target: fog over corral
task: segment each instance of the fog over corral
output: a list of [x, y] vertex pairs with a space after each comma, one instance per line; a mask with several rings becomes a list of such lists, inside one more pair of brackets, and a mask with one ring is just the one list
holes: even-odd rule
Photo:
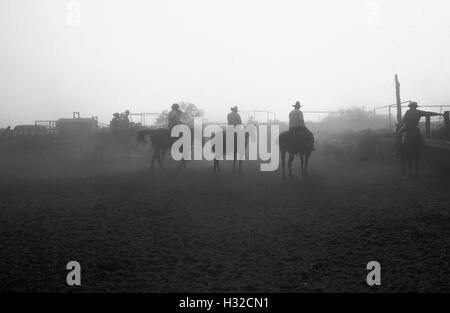
[[190, 101], [202, 108], [210, 120], [224, 120], [231, 105], [237, 105], [243, 110], [260, 109], [274, 111], [281, 120], [285, 120], [293, 102], [299, 98], [306, 110], [330, 110], [355, 106], [370, 108], [395, 102], [393, 75], [399, 73], [404, 100], [414, 99], [423, 104], [442, 105], [450, 103], [450, 4], [447, 0], [411, 1], [345, 0], [341, 1], [187, 0], [142, 1], [106, 0], [72, 1], [50, 0], [1, 0], [0, 7], [0, 127], [32, 122], [38, 119], [54, 119], [71, 116], [71, 111], [80, 111], [83, 116], [97, 115], [102, 122], [108, 122], [113, 112], [129, 109], [133, 112], [159, 112], [177, 101]]

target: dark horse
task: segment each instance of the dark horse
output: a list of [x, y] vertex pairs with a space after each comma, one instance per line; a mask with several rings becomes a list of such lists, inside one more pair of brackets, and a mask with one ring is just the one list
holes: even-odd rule
[[292, 170], [292, 163], [294, 159], [295, 155], [299, 154], [301, 162], [301, 175], [305, 176], [309, 175], [307, 171], [309, 158], [313, 150], [314, 142], [314, 137], [312, 133], [308, 131], [298, 131], [291, 130], [283, 132], [279, 135], [279, 146], [281, 154], [282, 167], [283, 173], [283, 179], [287, 178], [286, 177], [285, 172], [285, 160], [286, 152], [290, 153], [289, 154], [288, 167], [289, 165], [289, 176], [291, 180], [293, 179]]
[[[161, 160], [165, 155], [175, 141], [179, 139], [179, 137], [171, 137], [169, 129], [165, 128], [158, 128], [156, 129], [148, 129], [139, 131], [137, 135], [137, 142], [142, 145], [150, 143], [145, 139], [149, 137], [152, 145], [153, 154], [152, 152], [151, 170], [153, 171], [155, 159], [159, 164], [163, 172], [164, 168]], [[235, 165], [237, 158], [237, 143], [236, 136], [235, 134], [234, 151], [234, 157], [233, 168], [235, 171]], [[214, 160], [213, 172], [219, 171], [220, 173], [219, 160], [215, 159]], [[226, 150], [226, 131], [223, 131], [223, 152], [225, 156]], [[186, 160], [182, 159], [179, 168], [186, 168]], [[245, 135], [245, 147], [247, 147], [248, 143], [249, 134], [247, 132]], [[194, 131], [191, 127], [190, 131], [191, 135], [191, 144], [193, 143], [194, 139], [193, 135]], [[239, 171], [243, 171], [241, 166], [242, 160], [239, 160]], [[202, 138], [202, 147], [206, 140], [205, 138]], [[214, 147], [212, 151], [215, 151]], [[211, 138], [215, 137], [213, 135]]]
[[[152, 151], [153, 149], [151, 164], [151, 169], [153, 172], [154, 166], [154, 161], [157, 160], [162, 171], [165, 171], [161, 160], [172, 146], [174, 142], [181, 137], [171, 137], [170, 130], [167, 128], [157, 128], [155, 129], [147, 129], [139, 131], [136, 138], [139, 145], [151, 143], [146, 140], [147, 137], [149, 137], [152, 145]], [[186, 168], [186, 160], [182, 159], [179, 168]], [[189, 129], [191, 130], [191, 142], [192, 144], [194, 134], [193, 129]]]
[[[234, 143], [233, 164], [233, 172], [235, 172], [236, 168], [236, 164], [238, 152], [238, 146], [237, 133], [234, 133]], [[226, 131], [223, 127], [222, 131], [223, 141], [223, 150], [224, 160], [227, 152], [226, 147]], [[213, 161], [213, 172], [220, 172], [219, 160], [215, 159]], [[245, 131], [245, 139], [244, 141], [245, 143], [244, 154], [246, 150], [248, 145], [249, 137], [249, 133]], [[239, 160], [239, 167], [238, 167], [240, 174], [242, 171], [242, 160]], [[213, 147], [213, 152], [215, 152], [215, 150]], [[214, 136], [210, 137], [214, 139]]]
[[[408, 130], [403, 134], [401, 150], [402, 166], [402, 173], [404, 177], [406, 173], [405, 165], [408, 164], [408, 174], [409, 178], [418, 178], [418, 169], [421, 156], [423, 151], [424, 145], [424, 141], [419, 129], [417, 128]], [[413, 159], [415, 161], [414, 170], [414, 174], [413, 172], [412, 165]]]
[[103, 159], [104, 152], [109, 145], [115, 151], [120, 153], [127, 158], [131, 157], [130, 156], [130, 152], [134, 143], [134, 138], [139, 129], [138, 127], [132, 127], [115, 132], [111, 131], [111, 129], [102, 130], [98, 130], [94, 135], [94, 154], [96, 159]]

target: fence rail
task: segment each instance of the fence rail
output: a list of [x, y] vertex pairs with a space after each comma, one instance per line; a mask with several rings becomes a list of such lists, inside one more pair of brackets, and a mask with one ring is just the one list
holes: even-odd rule
[[[394, 125], [393, 126], [392, 119], [392, 109], [396, 109], [398, 105], [394, 104], [384, 105], [386, 106], [375, 107], [373, 110], [374, 116], [376, 115], [377, 111], [384, 109], [388, 109], [388, 115], [389, 129], [392, 129]], [[421, 105], [418, 107], [423, 108], [439, 108], [439, 112], [437, 113], [443, 114], [444, 112], [444, 108], [446, 108], [450, 109], [450, 105]], [[401, 102], [401, 104], [410, 103], [413, 101], [409, 100]], [[442, 123], [442, 118], [440, 115], [438, 118], [438, 123]], [[401, 105], [402, 108], [406, 108], [409, 106], [405, 105]]]

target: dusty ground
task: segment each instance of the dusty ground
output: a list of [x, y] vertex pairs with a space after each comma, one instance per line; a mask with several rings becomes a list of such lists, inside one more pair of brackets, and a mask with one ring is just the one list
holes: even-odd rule
[[[293, 182], [282, 182], [280, 172], [262, 173], [253, 166], [246, 165], [244, 174], [232, 174], [228, 169], [219, 175], [213, 175], [210, 168], [195, 164], [184, 171], [168, 170], [166, 174], [144, 170], [142, 160], [138, 159], [120, 167], [114, 162], [88, 162], [60, 157], [50, 158], [44, 155], [32, 162], [29, 158], [2, 161], [0, 184], [0, 284], [2, 290], [34, 291], [71, 291], [66, 285], [66, 263], [74, 259], [82, 264], [82, 291], [131, 291], [165, 292], [174, 291], [205, 292], [234, 291], [238, 292], [383, 291], [450, 291], [450, 178], [440, 176], [424, 165], [419, 182], [400, 178], [395, 164], [359, 164], [352, 166], [324, 165], [317, 159], [311, 166], [309, 178], [298, 178]], [[382, 286], [375, 288], [366, 286], [366, 264], [372, 260], [381, 262]]]

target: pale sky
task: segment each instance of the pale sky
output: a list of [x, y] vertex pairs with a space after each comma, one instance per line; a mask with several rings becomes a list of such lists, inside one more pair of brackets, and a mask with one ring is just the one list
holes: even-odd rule
[[292, 104], [298, 99], [304, 106], [304, 110], [332, 110], [361, 105], [368, 108], [395, 103], [394, 74], [399, 73], [403, 100], [413, 99], [422, 104], [435, 105], [450, 104], [450, 2], [446, 0], [340, 0], [319, 1], [249, 0], [94, 0], [74, 1], [52, 0], [0, 0], [0, 127], [71, 116], [73, 111], [80, 111], [83, 117], [97, 115], [102, 122], [108, 122], [114, 112], [128, 109], [134, 112], [159, 112], [178, 101], [192, 102], [205, 110], [208, 118], [215, 121], [224, 120], [231, 105], [237, 105], [243, 110], [257, 109], [274, 111], [281, 120], [286, 120]]

